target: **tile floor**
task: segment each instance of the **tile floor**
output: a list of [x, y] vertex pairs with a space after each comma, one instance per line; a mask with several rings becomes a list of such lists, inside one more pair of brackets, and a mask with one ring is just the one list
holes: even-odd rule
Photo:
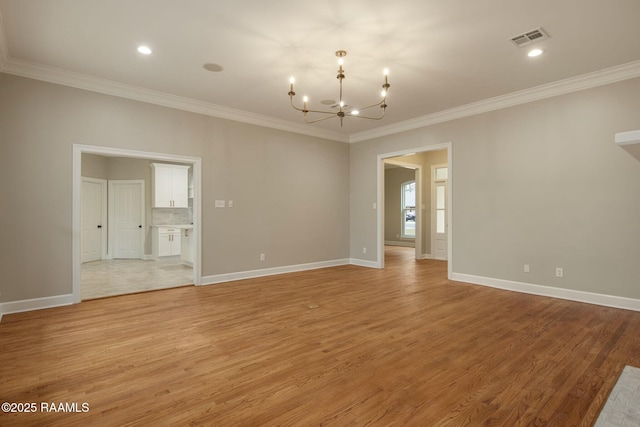
[[81, 298], [84, 300], [151, 290], [162, 289], [193, 284], [193, 269], [182, 264], [180, 257], [166, 257], [158, 261], [150, 260], [134, 260], [122, 259], [97, 261], [81, 264]]
[[629, 366], [625, 366], [624, 370], [619, 378], [602, 410], [594, 427], [632, 427], [640, 425], [640, 368]]

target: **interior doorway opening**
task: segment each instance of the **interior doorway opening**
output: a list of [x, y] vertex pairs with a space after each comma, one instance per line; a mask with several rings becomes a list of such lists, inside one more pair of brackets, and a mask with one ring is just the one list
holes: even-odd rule
[[[201, 236], [200, 232], [201, 204], [201, 158], [83, 145], [74, 145], [73, 168], [73, 206], [72, 277], [73, 301], [77, 303], [84, 299], [115, 295], [201, 283]], [[113, 192], [112, 199], [103, 202], [109, 206], [108, 220], [95, 220], [89, 224], [83, 217], [83, 208], [87, 208], [87, 201], [82, 198], [87, 180], [83, 175], [87, 168], [83, 166], [83, 159], [90, 158], [120, 159], [152, 169], [148, 166], [151, 161], [187, 165], [192, 172], [189, 188], [189, 209], [171, 209], [169, 213], [184, 222], [180, 233], [186, 233], [189, 243], [189, 262], [183, 262], [179, 256], [156, 257], [151, 249], [155, 223], [162, 219], [155, 209], [149, 209], [145, 216], [145, 205], [127, 210], [130, 198], [129, 191]], [[104, 244], [99, 261], [93, 248], [91, 258], [85, 253], [88, 240], [85, 236], [90, 234], [85, 229], [97, 221]], [[137, 182], [143, 202], [149, 207], [151, 201], [151, 180], [145, 177]], [[127, 180], [109, 180], [109, 187], [120, 185], [124, 189], [128, 189]], [[92, 286], [83, 287], [83, 280], [86, 276], [94, 278]], [[120, 193], [120, 208], [115, 209], [116, 193]], [[98, 289], [106, 283], [110, 289]]]
[[[452, 189], [451, 174], [452, 168], [451, 143], [436, 145], [378, 155], [378, 246], [378, 267], [384, 269], [385, 246], [414, 246], [414, 259], [434, 259], [448, 261], [448, 275], [451, 276], [452, 267]], [[408, 187], [410, 176], [415, 180], [415, 206], [402, 202], [403, 193]], [[446, 171], [446, 179], [442, 177]], [[409, 234], [415, 233], [415, 238]], [[395, 196], [388, 193], [395, 192]]]

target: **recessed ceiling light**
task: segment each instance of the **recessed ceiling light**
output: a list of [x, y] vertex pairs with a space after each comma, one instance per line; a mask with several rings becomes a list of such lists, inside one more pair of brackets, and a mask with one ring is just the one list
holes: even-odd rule
[[213, 63], [205, 63], [203, 66], [203, 68], [211, 72], [219, 72], [223, 71], [224, 68], [221, 65]]
[[149, 47], [145, 46], [139, 46], [137, 49], [139, 53], [147, 55], [149, 55], [153, 52], [152, 51]]
[[531, 57], [535, 57], [540, 56], [543, 52], [543, 50], [541, 49], [535, 48], [537, 49], [533, 49], [528, 52], [528, 56]]

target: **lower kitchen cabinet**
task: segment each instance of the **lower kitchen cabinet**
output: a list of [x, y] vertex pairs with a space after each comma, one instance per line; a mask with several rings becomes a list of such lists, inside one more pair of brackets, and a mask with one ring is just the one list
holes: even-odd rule
[[153, 227], [152, 236], [152, 251], [154, 258], [169, 256], [176, 256], [181, 255], [182, 248], [181, 241], [181, 230], [177, 228], [165, 227]]

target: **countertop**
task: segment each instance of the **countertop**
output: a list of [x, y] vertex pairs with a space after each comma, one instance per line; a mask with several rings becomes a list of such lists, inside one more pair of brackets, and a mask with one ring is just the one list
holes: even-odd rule
[[166, 228], [185, 229], [191, 229], [194, 227], [193, 224], [153, 224], [155, 225], [151, 225], [151, 227], [162, 227]]

